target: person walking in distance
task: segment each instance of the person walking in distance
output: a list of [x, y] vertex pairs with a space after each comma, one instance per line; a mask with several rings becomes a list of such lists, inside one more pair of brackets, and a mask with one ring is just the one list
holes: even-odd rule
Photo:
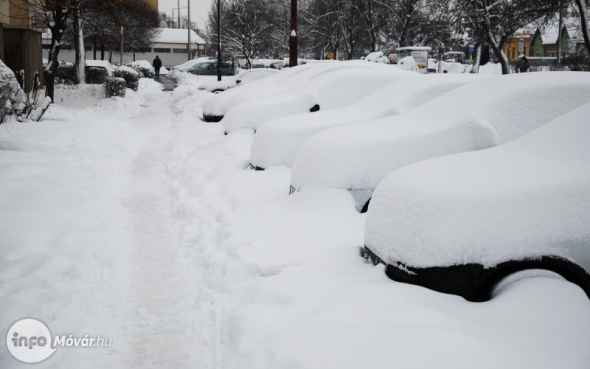
[[159, 78], [160, 72], [160, 70], [162, 66], [162, 62], [158, 55], [157, 55], [153, 61], [153, 66], [155, 70], [155, 78]]

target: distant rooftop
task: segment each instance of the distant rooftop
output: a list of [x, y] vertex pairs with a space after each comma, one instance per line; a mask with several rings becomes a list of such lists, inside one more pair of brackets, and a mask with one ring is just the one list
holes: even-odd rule
[[[187, 43], [188, 35], [187, 29], [161, 28], [158, 29], [161, 31], [154, 41], [160, 43]], [[191, 44], [205, 44], [206, 42], [195, 32], [191, 29]]]

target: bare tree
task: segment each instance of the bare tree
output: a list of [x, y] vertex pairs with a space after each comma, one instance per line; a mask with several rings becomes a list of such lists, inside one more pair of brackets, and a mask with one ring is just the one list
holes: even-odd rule
[[589, 19], [588, 6], [590, 5], [590, 1], [586, 0], [574, 0], [580, 16], [581, 30], [583, 35], [586, 48], [587, 51], [590, 52], [590, 28]]
[[560, 0], [457, 0], [456, 5], [459, 10], [465, 14], [474, 28], [483, 34], [478, 36], [485, 40], [491, 48], [494, 54], [501, 64], [503, 74], [509, 74], [511, 70], [509, 65], [509, 61], [503, 50], [505, 42], [520, 28], [534, 22], [538, 22], [542, 23], [553, 17], [560, 7]]

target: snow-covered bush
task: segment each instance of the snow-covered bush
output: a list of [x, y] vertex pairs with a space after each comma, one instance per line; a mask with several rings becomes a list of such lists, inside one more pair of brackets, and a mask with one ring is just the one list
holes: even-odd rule
[[140, 73], [134, 69], [128, 66], [118, 66], [114, 72], [115, 77], [123, 78], [126, 82], [127, 87], [133, 90], [133, 91], [137, 91], [139, 84]]
[[0, 60], [0, 124], [6, 120], [9, 116], [20, 114], [25, 106], [26, 96], [19, 84], [12, 70], [9, 68]]
[[389, 64], [389, 61], [387, 57], [383, 55], [383, 52], [379, 51], [377, 52], [373, 52], [367, 55], [364, 59], [365, 61], [370, 62], [378, 62], [382, 63]]
[[102, 67], [88, 66], [87, 66], [85, 71], [86, 75], [86, 82], [90, 84], [100, 84], [105, 83], [105, 82], [109, 76], [108, 70]]
[[57, 73], [57, 78], [56, 82], [58, 83], [71, 84], [75, 84], [77, 77], [77, 72], [74, 64], [70, 63], [59, 63]]
[[51, 99], [48, 97], [41, 99], [39, 95], [39, 84], [38, 74], [35, 72], [33, 87], [30, 93], [26, 94], [22, 89], [13, 71], [9, 68], [0, 60], [0, 124], [5, 121], [10, 117], [14, 117], [21, 122], [30, 120], [39, 121], [51, 103]]
[[419, 68], [416, 62], [413, 57], [409, 56], [407, 56], [400, 60], [397, 64], [400, 69], [409, 71], [418, 72], [419, 72]]
[[119, 96], [120, 97], [125, 97], [126, 93], [126, 82], [124, 78], [118, 77], [114, 77], [112, 78], [108, 78], [105, 83], [107, 97]]
[[154, 78], [155, 74], [155, 72], [153, 66], [146, 60], [138, 60], [140, 61], [136, 61], [128, 63], [127, 62], [127, 66], [132, 68], [138, 72], [140, 73], [140, 78]]

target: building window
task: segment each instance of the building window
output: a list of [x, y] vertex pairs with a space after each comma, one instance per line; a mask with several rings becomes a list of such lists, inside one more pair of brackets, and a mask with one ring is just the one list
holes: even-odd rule
[[172, 52], [177, 53], [188, 53], [188, 49], [182, 49], [176, 48], [172, 50], [174, 51]]
[[154, 52], [157, 53], [171, 53], [170, 48], [154, 48]]
[[138, 48], [137, 52], [142, 53], [150, 53], [152, 51], [151, 47], [141, 47], [143, 48]]
[[548, 51], [546, 56], [549, 57], [556, 57], [556, 52], [554, 51]]

